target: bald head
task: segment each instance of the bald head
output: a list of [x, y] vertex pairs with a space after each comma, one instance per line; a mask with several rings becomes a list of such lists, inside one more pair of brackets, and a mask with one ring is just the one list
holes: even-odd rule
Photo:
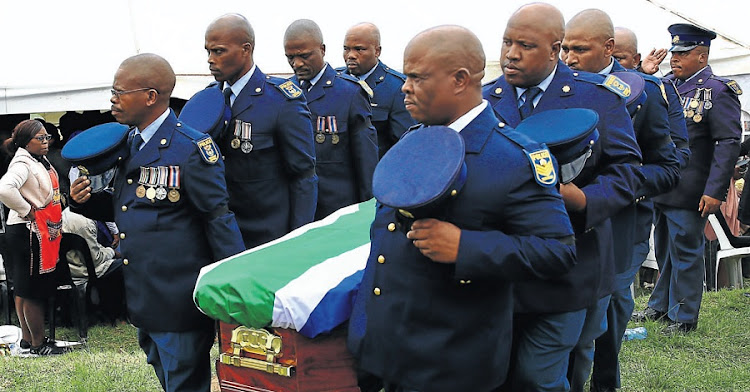
[[551, 5], [544, 3], [531, 3], [520, 8], [510, 17], [503, 35], [503, 43], [501, 53], [501, 63], [506, 81], [513, 86], [522, 87], [530, 87], [538, 84], [553, 72], [559, 58], [561, 41], [565, 33], [565, 26], [562, 14], [558, 9]]
[[439, 65], [447, 69], [454, 70], [460, 68], [466, 68], [473, 75], [480, 75], [479, 80], [484, 75], [485, 55], [480, 40], [469, 30], [461, 26], [447, 25], [430, 28], [420, 33], [409, 42], [405, 50], [405, 57], [414, 52], [423, 52]]
[[165, 59], [158, 55], [149, 53], [145, 53], [130, 57], [122, 62], [118, 71], [128, 75], [129, 78], [141, 86], [154, 88], [158, 91], [160, 100], [164, 100], [168, 103], [170, 97], [176, 83], [176, 76], [171, 66]]
[[206, 30], [206, 36], [208, 36], [212, 33], [221, 32], [231, 37], [231, 41], [239, 45], [246, 43], [248, 43], [254, 47], [255, 36], [254, 35], [254, 31], [248, 20], [240, 14], [233, 13], [223, 15], [211, 22]]
[[560, 10], [550, 4], [544, 3], [531, 3], [521, 7], [515, 12], [511, 16], [508, 21], [507, 27], [521, 28], [526, 29], [535, 29], [546, 36], [552, 42], [562, 40], [565, 33], [565, 25], [564, 18]]
[[355, 25], [349, 28], [346, 33], [346, 36], [356, 35], [368, 38], [372, 44], [379, 47], [380, 46], [381, 38], [380, 32], [377, 26], [372, 23], [367, 22], [363, 22]]
[[634, 69], [640, 64], [641, 56], [638, 50], [637, 38], [635, 34], [632, 30], [622, 27], [616, 27], [614, 35], [615, 37], [615, 48], [612, 56], [626, 69]]
[[421, 32], [408, 43], [404, 53], [404, 69], [407, 79], [402, 89], [406, 96], [405, 101], [408, 110], [415, 120], [431, 125], [448, 125], [481, 103], [481, 80], [484, 74], [485, 57], [481, 42], [473, 33], [464, 27], [449, 25], [435, 27]]
[[562, 45], [562, 58], [570, 68], [577, 70], [597, 73], [605, 69], [611, 63], [615, 45], [614, 30], [611, 20], [605, 12], [597, 9], [587, 9], [576, 14], [567, 24]]
[[110, 100], [112, 104], [111, 112], [117, 121], [123, 124], [132, 125], [142, 130], [163, 114], [168, 107], [171, 93], [174, 88], [176, 80], [174, 72], [168, 62], [158, 55], [147, 53], [130, 57], [121, 63], [114, 77], [112, 89], [120, 93], [113, 94]]
[[379, 30], [374, 24], [365, 22], [355, 25], [348, 29], [344, 39], [343, 50], [343, 58], [346, 64], [348, 73], [357, 76], [365, 75], [377, 65], [381, 53], [380, 36]]
[[314, 21], [307, 19], [300, 19], [291, 23], [286, 30], [284, 36], [284, 43], [291, 40], [312, 39], [315, 44], [322, 45], [323, 43], [323, 37], [321, 29]]
[[592, 37], [595, 37], [604, 41], [608, 39], [614, 38], [614, 28], [611, 19], [604, 11], [597, 9], [588, 9], [580, 12], [570, 19], [565, 28], [565, 34], [575, 31], [586, 30], [588, 35]]

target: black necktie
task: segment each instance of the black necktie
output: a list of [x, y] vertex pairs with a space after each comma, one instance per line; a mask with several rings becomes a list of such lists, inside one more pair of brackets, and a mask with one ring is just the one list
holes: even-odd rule
[[300, 83], [300, 87], [305, 91], [309, 91], [311, 87], [311, 82], [308, 80], [302, 80]]
[[225, 104], [226, 106], [231, 108], [231, 100], [230, 98], [232, 94], [232, 91], [230, 87], [226, 87], [223, 91], [224, 98], [225, 100]]
[[130, 156], [133, 157], [139, 150], [139, 148], [143, 142], [143, 139], [139, 133], [134, 133], [134, 135], [131, 141], [130, 150]]
[[525, 91], [523, 95], [525, 98], [524, 102], [519, 109], [520, 115], [522, 120], [530, 116], [534, 108], [533, 101], [542, 91], [539, 87], [534, 86], [529, 88]]

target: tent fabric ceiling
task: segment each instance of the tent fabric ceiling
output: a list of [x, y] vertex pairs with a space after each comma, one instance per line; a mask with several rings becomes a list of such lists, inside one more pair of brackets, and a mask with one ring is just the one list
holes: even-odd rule
[[[473, 7], [458, 8], [443, 0], [379, 1], [381, 9], [398, 11], [363, 14], [330, 1], [331, 7], [316, 7], [307, 11], [309, 1], [286, 0], [281, 7], [259, 7], [258, 3], [239, 0], [227, 0], [207, 6], [205, 1], [89, 0], [26, 2], [1, 0], [3, 11], [0, 15], [0, 45], [4, 46], [4, 61], [0, 62], [0, 114], [74, 110], [109, 109], [109, 91], [116, 68], [122, 60], [134, 54], [149, 52], [160, 54], [170, 62], [178, 75], [178, 83], [174, 95], [185, 100], [212, 80], [207, 68], [203, 39], [205, 28], [213, 19], [224, 13], [237, 12], [246, 16], [253, 25], [256, 35], [255, 61], [264, 72], [272, 74], [288, 74], [290, 69], [283, 54], [282, 39], [286, 26], [301, 15], [314, 20], [321, 26], [328, 49], [326, 59], [334, 66], [344, 65], [340, 50], [345, 31], [349, 26], [362, 21], [371, 21], [380, 27], [383, 47], [381, 58], [388, 65], [400, 70], [403, 50], [411, 37], [429, 27], [442, 24], [457, 24], [470, 28], [482, 41], [490, 66], [499, 59], [502, 31], [512, 11], [529, 1], [510, 0], [499, 3], [486, 13]], [[566, 19], [587, 8], [600, 8], [610, 15], [615, 25], [629, 27], [638, 34], [640, 51], [646, 54], [651, 48], [669, 46], [669, 36], [665, 28], [670, 24], [691, 21], [718, 32], [721, 37], [712, 43], [711, 62], [715, 72], [721, 75], [750, 74], [750, 30], [740, 23], [727, 23], [727, 15], [749, 15], [750, 4], [733, 1], [729, 9], [720, 7], [709, 8], [697, 0], [635, 0], [625, 4], [611, 0], [557, 0], [549, 2], [561, 9]]]

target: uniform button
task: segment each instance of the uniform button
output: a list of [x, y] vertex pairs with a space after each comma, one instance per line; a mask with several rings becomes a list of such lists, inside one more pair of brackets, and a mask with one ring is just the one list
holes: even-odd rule
[[378, 296], [382, 293], [381, 292], [380, 288], [376, 287], [373, 291], [374, 295]]
[[124, 204], [121, 208], [122, 211], [125, 212], [127, 211], [128, 207], [125, 205]]
[[133, 179], [128, 179], [127, 182], [128, 184], [132, 184], [133, 183]]
[[124, 232], [121, 232], [119, 235], [120, 239], [125, 239], [126, 236]]
[[395, 231], [396, 227], [396, 224], [392, 222], [393, 223], [389, 223], [387, 227], [390, 232], [391, 232]]
[[123, 263], [124, 265], [128, 265], [129, 264], [129, 260], [127, 259], [123, 259]]
[[258, 86], [255, 90], [255, 92], [261, 92], [261, 88], [259, 87]]
[[377, 261], [381, 264], [385, 263], [385, 257], [383, 255], [379, 255]]
[[459, 281], [460, 284], [466, 284], [466, 281], [462, 279], [462, 280]]
[[454, 190], [451, 191], [450, 195], [454, 197], [457, 195], [458, 191], [454, 189]]

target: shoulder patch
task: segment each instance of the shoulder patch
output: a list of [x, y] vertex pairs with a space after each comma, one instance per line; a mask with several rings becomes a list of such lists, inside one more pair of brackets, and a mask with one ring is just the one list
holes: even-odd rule
[[726, 86], [737, 95], [741, 95], [742, 91], [738, 83], [734, 80], [730, 80], [725, 82]]
[[213, 140], [210, 136], [206, 135], [206, 136], [202, 138], [195, 141], [195, 142], [204, 161], [209, 164], [214, 164], [218, 161], [219, 157], [219, 150]]
[[557, 185], [558, 179], [555, 167], [555, 162], [549, 150], [545, 144], [541, 144], [531, 139], [526, 135], [521, 133], [510, 127], [504, 126], [496, 126], [495, 130], [520, 147], [529, 160], [532, 172], [537, 183], [544, 187], [551, 187]]
[[532, 170], [534, 174], [534, 177], [538, 184], [544, 186], [554, 186], [557, 182], [557, 176], [552, 158], [550, 152], [546, 147], [532, 152], [524, 151], [527, 155], [531, 163]]
[[301, 89], [295, 84], [290, 80], [289, 80], [275, 86], [286, 96], [291, 99], [296, 99], [300, 97], [303, 93]]
[[627, 98], [630, 96], [631, 92], [630, 86], [616, 76], [609, 74], [605, 79], [600, 85], [615, 93], [623, 98]]

